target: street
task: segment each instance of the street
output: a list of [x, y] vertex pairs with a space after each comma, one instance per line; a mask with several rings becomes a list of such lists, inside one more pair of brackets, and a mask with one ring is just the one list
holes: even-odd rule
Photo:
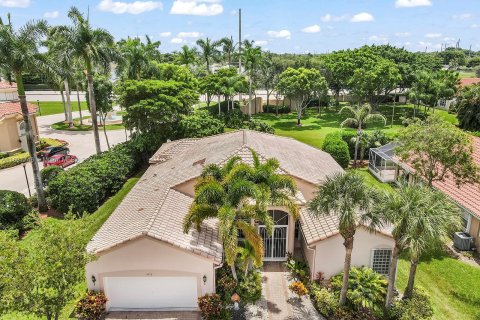
[[[84, 160], [95, 153], [95, 145], [93, 135], [93, 131], [61, 131], [55, 130], [50, 127], [51, 124], [64, 120], [64, 113], [47, 116], [37, 117], [39, 129], [40, 137], [61, 139], [69, 142], [70, 153], [77, 156], [80, 162]], [[11, 190], [23, 193], [28, 196], [28, 190], [23, 165], [18, 166], [6, 169], [0, 170], [0, 190]], [[109, 140], [111, 146], [126, 141], [125, 130], [112, 130], [107, 132]], [[26, 166], [26, 170], [32, 194], [35, 193], [34, 188], [32, 169], [30, 161]], [[107, 147], [103, 130], [99, 127], [99, 132], [102, 150], [106, 150]], [[74, 112], [73, 115], [74, 118], [79, 116], [78, 112]], [[43, 168], [43, 164], [39, 163], [40, 168]]]

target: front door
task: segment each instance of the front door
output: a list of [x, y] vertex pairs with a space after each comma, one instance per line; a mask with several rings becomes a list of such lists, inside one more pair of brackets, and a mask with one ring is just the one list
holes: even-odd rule
[[273, 235], [269, 236], [266, 228], [262, 225], [259, 226], [259, 233], [263, 240], [264, 250], [264, 261], [285, 261], [287, 256], [287, 252], [288, 224], [288, 215], [286, 212], [275, 210], [274, 212], [272, 209], [269, 213], [274, 220], [275, 225], [274, 225], [272, 234]]

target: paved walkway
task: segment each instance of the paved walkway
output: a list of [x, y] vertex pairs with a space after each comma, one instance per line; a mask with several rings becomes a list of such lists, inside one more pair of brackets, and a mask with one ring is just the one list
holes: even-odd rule
[[145, 312], [139, 311], [137, 312], [111, 312], [106, 315], [105, 319], [113, 320], [128, 319], [156, 320], [201, 320], [200, 314], [197, 312]]
[[289, 282], [287, 278], [287, 273], [284, 268], [283, 262], [265, 262], [262, 274], [262, 299], [254, 306], [248, 307], [247, 319], [256, 320], [301, 320], [305, 319], [312, 320], [320, 320], [325, 319], [320, 316], [311, 303], [309, 297], [304, 297], [300, 299], [292, 294], [288, 288]]

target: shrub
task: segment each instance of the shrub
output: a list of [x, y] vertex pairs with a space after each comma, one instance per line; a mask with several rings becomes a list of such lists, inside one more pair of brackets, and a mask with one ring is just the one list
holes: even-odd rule
[[300, 297], [304, 296], [308, 294], [308, 290], [307, 289], [303, 283], [299, 281], [295, 281], [289, 285], [289, 288], [292, 292]]
[[221, 121], [213, 117], [205, 110], [202, 110], [197, 112], [192, 115], [187, 116], [183, 116], [180, 122], [180, 126], [181, 134], [183, 138], [199, 138], [221, 133], [225, 132], [224, 131], [224, 123]]
[[433, 311], [430, 300], [429, 296], [424, 292], [416, 288], [413, 293], [412, 298], [395, 302], [390, 312], [391, 319], [400, 320], [416, 320], [431, 319], [433, 315]]
[[[368, 132], [364, 131], [361, 137], [359, 144], [358, 155], [358, 159], [363, 159], [368, 156], [370, 148], [374, 148], [379, 147], [386, 144], [392, 140], [385, 135], [384, 131], [380, 130], [376, 130], [372, 132]], [[351, 160], [354, 158], [356, 138], [356, 132], [354, 131], [346, 130], [341, 132], [341, 136], [342, 140], [346, 142], [348, 145]]]
[[82, 319], [95, 320], [101, 319], [105, 311], [105, 306], [107, 299], [104, 293], [99, 291], [88, 291], [77, 303], [75, 309], [76, 314]]
[[[366, 267], [359, 268], [351, 268], [348, 284], [347, 300], [355, 309], [359, 310], [363, 309], [380, 310], [385, 298], [387, 286], [387, 282], [385, 278], [371, 269]], [[336, 291], [340, 291], [342, 284], [343, 272], [331, 278], [332, 288]]]
[[322, 146], [322, 150], [330, 154], [339, 165], [343, 168], [347, 168], [349, 164], [350, 159], [350, 155], [348, 146], [346, 142], [342, 140], [338, 134], [328, 134], [325, 139]]
[[286, 105], [281, 105], [277, 106], [273, 105], [266, 105], [264, 106], [263, 107], [263, 112], [266, 113], [271, 113], [276, 114], [278, 108], [278, 114], [287, 114], [291, 112], [290, 106]]
[[40, 226], [40, 219], [39, 214], [37, 210], [31, 210], [28, 214], [23, 217], [21, 222], [22, 230], [30, 230], [35, 229]]
[[244, 128], [244, 122], [249, 120], [248, 116], [244, 115], [240, 109], [234, 109], [224, 114], [222, 114], [221, 118], [224, 122], [226, 127], [234, 129], [239, 129]]
[[317, 286], [312, 286], [311, 290], [311, 294], [315, 305], [318, 311], [324, 316], [329, 317], [333, 315], [335, 311], [338, 307], [338, 297], [334, 293], [330, 291], [326, 288], [321, 288]]
[[237, 286], [237, 282], [231, 274], [229, 267], [225, 264], [223, 267], [217, 270], [216, 279], [216, 286], [217, 292], [226, 303], [230, 303], [231, 296], [235, 291]]
[[286, 267], [290, 274], [291, 279], [293, 279], [297, 281], [308, 282], [308, 273], [309, 275], [308, 265], [303, 261], [297, 260], [290, 256], [289, 256], [285, 264]]
[[262, 289], [261, 282], [261, 273], [255, 270], [253, 270], [250, 272], [240, 280], [237, 288], [237, 292], [241, 298], [243, 303], [253, 303], [257, 301], [261, 298]]
[[48, 166], [50, 167], [43, 168], [40, 173], [43, 186], [47, 186], [49, 182], [50, 181], [59, 174], [64, 171], [63, 168], [55, 166]]
[[223, 308], [222, 301], [220, 295], [215, 293], [211, 294], [207, 294], [203, 296], [198, 298], [198, 305], [201, 312], [202, 319], [209, 320], [213, 320], [222, 319], [222, 312]]
[[0, 190], [0, 229], [22, 229], [22, 220], [32, 209], [28, 203], [27, 198], [22, 194], [14, 191]]
[[0, 170], [16, 166], [23, 163], [28, 162], [30, 159], [29, 153], [25, 152], [20, 152], [2, 159], [0, 159]]
[[8, 157], [10, 155], [8, 153], [4, 152], [0, 152], [0, 159], [3, 159]]
[[254, 120], [250, 120], [247, 124], [248, 125], [248, 129], [267, 133], [274, 134], [275, 131], [273, 127], [264, 122]]

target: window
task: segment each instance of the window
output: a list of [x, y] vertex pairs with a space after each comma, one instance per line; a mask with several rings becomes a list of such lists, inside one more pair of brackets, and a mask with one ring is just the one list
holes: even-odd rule
[[463, 209], [461, 216], [462, 224], [464, 233], [469, 231], [470, 224], [469, 226], [471, 217], [469, 213], [464, 210]]
[[392, 249], [374, 249], [373, 251], [372, 264], [372, 269], [376, 272], [383, 275], [388, 275], [392, 252]]

